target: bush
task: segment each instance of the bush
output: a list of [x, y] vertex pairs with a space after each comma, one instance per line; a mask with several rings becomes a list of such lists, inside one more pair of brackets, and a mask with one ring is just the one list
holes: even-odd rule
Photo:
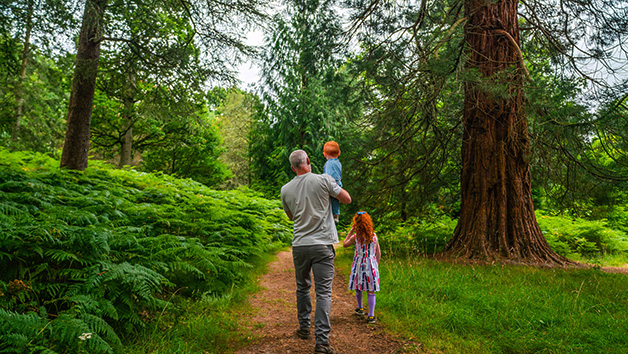
[[[543, 211], [537, 211], [537, 220], [542, 231], [551, 247], [559, 254], [573, 259], [625, 254], [628, 250], [628, 235], [622, 230], [611, 228], [605, 220], [598, 220], [594, 221], [560, 216], [552, 216]], [[442, 251], [453, 234], [457, 221], [445, 215], [427, 219], [412, 218], [403, 223], [396, 222], [381, 218], [376, 226], [383, 254], [395, 256], [422, 255], [434, 254]]]
[[443, 250], [448, 241], [453, 234], [457, 221], [445, 215], [443, 215], [430, 220], [426, 219], [412, 218], [403, 223], [393, 223], [383, 220], [377, 227], [382, 253], [388, 256], [395, 256], [424, 255], [437, 253]]
[[579, 255], [586, 257], [609, 255], [621, 253], [628, 251], [628, 238], [625, 232], [610, 228], [607, 224], [605, 220], [586, 220], [578, 218], [567, 218], [559, 216], [552, 216], [545, 212], [541, 211], [537, 211], [537, 220], [542, 231], [551, 247], [558, 253], [566, 257], [574, 258]]
[[291, 235], [287, 220], [279, 202], [266, 200], [247, 190], [219, 192], [191, 180], [181, 180], [166, 175], [117, 170], [105, 164], [96, 162], [84, 172], [58, 169], [58, 162], [43, 155], [0, 150], [0, 256], [0, 347], [0, 352], [93, 353], [109, 353], [121, 343], [121, 339], [141, 328], [166, 306], [166, 300], [173, 294], [199, 297], [203, 294], [219, 296], [241, 281], [255, 258], [289, 242]]

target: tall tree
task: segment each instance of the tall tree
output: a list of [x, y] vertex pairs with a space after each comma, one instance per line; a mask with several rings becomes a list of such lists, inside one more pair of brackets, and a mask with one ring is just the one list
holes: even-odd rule
[[[144, 8], [140, 11], [133, 7], [118, 11], [117, 16], [108, 22], [113, 36], [102, 52], [100, 68], [100, 77], [97, 81], [97, 89], [112, 100], [118, 100], [122, 105], [119, 119], [103, 121], [106, 115], [98, 117], [98, 122], [92, 128], [92, 143], [97, 147], [114, 150], [119, 157], [118, 162], [120, 167], [131, 164], [134, 152], [139, 152], [134, 143], [147, 137], [136, 126], [139, 120], [148, 119], [147, 112], [139, 112], [137, 108], [142, 98], [150, 95], [149, 91], [154, 91], [154, 85], [170, 92], [174, 102], [184, 102], [178, 98], [184, 97], [189, 92], [201, 92], [201, 85], [211, 73], [210, 66], [199, 60], [200, 52], [192, 42], [195, 31], [183, 8]], [[184, 40], [171, 41], [173, 36]], [[151, 109], [160, 109], [156, 105], [151, 105]], [[167, 60], [161, 59], [167, 52]], [[178, 81], [186, 85], [174, 84]], [[163, 27], [164, 22], [169, 24]]]
[[71, 91], [68, 111], [66, 135], [61, 160], [61, 167], [78, 170], [84, 170], [87, 166], [90, 137], [91, 116], [100, 54], [100, 47], [102, 40], [102, 29], [105, 10], [108, 0], [86, 0], [81, 29], [79, 36], [75, 70]]
[[[62, 167], [81, 170], [87, 166], [91, 117], [91, 105], [93, 100], [101, 42], [126, 43], [136, 57], [145, 64], [160, 69], [153, 72], [154, 77], [170, 83], [174, 86], [179, 78], [177, 68], [203, 68], [198, 74], [202, 82], [212, 79], [234, 81], [235, 76], [231, 66], [239, 61], [243, 55], [252, 52], [251, 48], [243, 43], [244, 31], [254, 21], [258, 21], [264, 16], [261, 10], [264, 0], [244, 2], [238, 0], [197, 2], [158, 0], [137, 0], [133, 1], [111, 0], [86, 0], [85, 9], [77, 53], [77, 61], [68, 112], [68, 128], [61, 163]], [[155, 30], [159, 29], [167, 31], [178, 21], [186, 22], [192, 30], [190, 36], [180, 36], [175, 32], [166, 37], [157, 39], [151, 34], [147, 36], [134, 36], [135, 26], [118, 26], [121, 17], [136, 16], [141, 19], [148, 18], [142, 14], [153, 11], [150, 24]], [[177, 65], [189, 59], [169, 49], [174, 47], [201, 50], [200, 61], [192, 61], [182, 65]], [[167, 15], [171, 13], [176, 13], [175, 18]]]
[[[205, 95], [192, 93], [183, 98], [184, 102], [173, 102], [167, 92], [160, 91], [152, 93], [151, 98], [142, 100], [138, 110], [162, 116], [139, 121], [141, 123], [152, 120], [160, 125], [153, 127], [156, 137], [142, 141], [138, 146], [143, 151], [141, 168], [150, 171], [159, 171], [184, 178], [190, 178], [210, 186], [220, 185], [230, 175], [224, 163], [220, 162], [218, 158], [223, 151], [214, 113], [209, 110]], [[144, 107], [153, 105], [157, 108]]]
[[372, 20], [367, 20], [356, 35], [362, 51], [349, 61], [365, 103], [364, 117], [350, 122], [352, 129], [343, 136], [350, 147], [343, 156], [347, 162], [346, 182], [362, 186], [354, 192], [356, 200], [378, 214], [405, 220], [415, 217], [425, 218], [426, 214], [443, 210], [455, 214], [457, 209], [459, 174], [460, 169], [458, 159], [461, 137], [460, 113], [462, 109], [462, 94], [458, 78], [452, 75], [459, 65], [463, 38], [457, 34], [461, 24], [456, 19], [460, 7], [447, 2], [437, 2], [430, 6], [418, 1], [399, 8], [384, 6], [372, 8]]
[[537, 223], [532, 202], [530, 170], [528, 160], [530, 146], [527, 121], [523, 113], [524, 98], [522, 88], [527, 71], [520, 48], [517, 8], [518, 0], [504, 0], [492, 3], [481, 0], [469, 0], [464, 3], [466, 20], [465, 41], [468, 53], [467, 69], [477, 75], [475, 79], [465, 82], [464, 127], [462, 150], [461, 197], [461, 211], [459, 220], [453, 236], [446, 248], [446, 252], [472, 259], [505, 259], [544, 263], [568, 263], [566, 259], [558, 255], [550, 248]]
[[16, 141], [21, 122], [24, 106], [23, 87], [26, 76], [31, 43], [31, 34], [33, 30], [34, 4], [34, 0], [28, 0], [27, 2], [25, 24], [25, 30], [21, 62], [21, 67], [18, 81], [17, 82], [15, 90], [17, 105], [16, 115], [12, 131], [12, 140]]
[[328, 140], [336, 139], [339, 126], [345, 121], [348, 113], [346, 102], [349, 92], [340, 65], [338, 50], [341, 29], [338, 15], [334, 8], [336, 0], [287, 0], [283, 11], [277, 14], [273, 20], [270, 32], [265, 41], [267, 45], [262, 54], [263, 65], [262, 72], [262, 97], [266, 106], [266, 118], [258, 125], [256, 146], [253, 150], [253, 171], [256, 178], [261, 178], [260, 185], [275, 193], [279, 192], [277, 186], [289, 180], [292, 173], [285, 161], [292, 150], [300, 148], [308, 152], [315, 172], [322, 172], [324, 161], [322, 153], [322, 145]]
[[[505, 259], [518, 262], [564, 264], [570, 262], [552, 251], [548, 246], [537, 225], [532, 204], [529, 160], [530, 146], [526, 116], [526, 99], [523, 89], [528, 77], [528, 71], [520, 45], [518, 0], [481, 1], [467, 0], [447, 2], [440, 6], [423, 1], [411, 2], [413, 6], [404, 9], [379, 1], [355, 1], [359, 11], [355, 22], [358, 35], [368, 37], [372, 28], [380, 29], [379, 40], [384, 43], [388, 38], [411, 38], [404, 54], [413, 53], [415, 57], [404, 62], [407, 69], [401, 68], [399, 72], [412, 73], [414, 68], [423, 66], [428, 73], [447, 72], [464, 81], [464, 95], [461, 187], [461, 213], [457, 228], [447, 247], [446, 253], [459, 257], [487, 260]], [[625, 56], [626, 51], [622, 44], [628, 29], [625, 18], [626, 7], [611, 1], [601, 0], [592, 2], [562, 1], [558, 4], [539, 1], [525, 2], [525, 21], [533, 26], [536, 35], [545, 38], [556, 58], [565, 57], [554, 64], [565, 63], [572, 69], [567, 73], [582, 73], [577, 56], [605, 60], [611, 58], [603, 47], [622, 48], [616, 51]], [[449, 38], [455, 37], [464, 22], [464, 36], [458, 57], [465, 64], [463, 71], [456, 61], [447, 69], [426, 65], [442, 54]], [[583, 38], [597, 46], [590, 51], [584, 51], [570, 31], [575, 30]], [[391, 13], [404, 19], [403, 26], [395, 26]], [[573, 24], [574, 13], [590, 21]], [[424, 89], [434, 92], [443, 88], [436, 85]], [[420, 75], [415, 75], [411, 80], [428, 81]], [[546, 11], [542, 21], [538, 16], [542, 10]], [[426, 32], [434, 32], [437, 36], [427, 36]], [[446, 25], [439, 25], [435, 20], [439, 20]], [[596, 82], [589, 74], [588, 80]], [[591, 24], [601, 25], [595, 29]], [[438, 13], [444, 7], [446, 11]]]
[[225, 97], [216, 111], [219, 131], [223, 141], [223, 146], [224, 150], [220, 158], [233, 173], [233, 177], [225, 182], [228, 188], [236, 188], [243, 185], [250, 185], [251, 179], [251, 173], [250, 169], [251, 161], [250, 152], [251, 140], [251, 133], [253, 126], [253, 121], [257, 118], [258, 110], [263, 109], [258, 97], [252, 93], [244, 92], [236, 88], [228, 90]]
[[[0, 21], [4, 44], [14, 43], [19, 49], [19, 54], [14, 63], [9, 64], [15, 68], [7, 67], [3, 88], [8, 91], [3, 97], [4, 108], [12, 111], [5, 117], [11, 121], [9, 132], [11, 136], [11, 141], [10, 145], [14, 148], [31, 148], [42, 145], [40, 140], [35, 144], [29, 140], [34, 133], [33, 129], [43, 120], [57, 120], [48, 112], [38, 111], [43, 102], [49, 102], [51, 96], [49, 91], [54, 91], [65, 83], [46, 82], [46, 86], [52, 84], [51, 90], [41, 90], [41, 76], [49, 78], [44, 68], [53, 66], [50, 59], [55, 60], [62, 60], [63, 51], [60, 44], [69, 39], [63, 33], [74, 24], [73, 9], [76, 1], [42, 0], [29, 0], [25, 1], [5, 0], [0, 3]], [[6, 45], [3, 49], [3, 54], [7, 55], [14, 50]], [[47, 114], [48, 118], [41, 118]], [[25, 130], [21, 131], [25, 124]]]

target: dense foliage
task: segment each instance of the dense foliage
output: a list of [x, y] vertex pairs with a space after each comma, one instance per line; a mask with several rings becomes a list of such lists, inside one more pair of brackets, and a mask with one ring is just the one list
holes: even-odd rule
[[265, 47], [262, 53], [261, 96], [266, 108], [253, 127], [253, 142], [250, 153], [254, 187], [270, 196], [277, 196], [281, 186], [292, 178], [293, 174], [287, 161], [291, 151], [302, 149], [308, 153], [314, 173], [322, 173], [325, 160], [322, 150], [326, 141], [340, 139], [347, 119], [360, 115], [359, 103], [354, 102], [354, 93], [339, 51], [342, 32], [340, 16], [334, 7], [335, 0], [286, 0], [284, 9], [274, 16], [265, 39]]
[[[625, 222], [623, 227], [619, 227], [617, 223], [612, 223], [607, 220], [591, 220], [561, 215], [554, 215], [546, 211], [536, 211], [536, 216], [540, 227], [550, 246], [560, 255], [579, 261], [596, 264], [601, 263], [623, 265], [628, 259], [628, 235], [625, 230]], [[384, 255], [388, 257], [400, 257], [431, 256], [443, 250], [453, 233], [457, 220], [445, 215], [435, 217], [427, 216], [420, 218], [411, 218], [403, 223], [395, 223], [394, 219], [384, 218], [376, 220], [379, 224], [377, 228], [378, 234]]]
[[217, 192], [191, 180], [180, 180], [168, 176], [114, 169], [104, 164], [96, 164], [83, 173], [59, 169], [57, 161], [41, 155], [0, 150], [0, 268], [4, 270], [0, 276], [0, 350], [4, 352], [89, 353], [111, 353], [124, 337], [131, 334], [164, 309], [173, 294], [197, 297], [203, 294], [221, 294], [239, 282], [253, 258], [286, 242], [290, 237], [287, 220], [278, 202], [265, 200], [246, 190]]

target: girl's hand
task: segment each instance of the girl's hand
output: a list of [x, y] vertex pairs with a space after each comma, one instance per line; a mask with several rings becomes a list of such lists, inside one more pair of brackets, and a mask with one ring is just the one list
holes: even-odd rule
[[355, 242], [355, 233], [353, 233], [353, 227], [352, 227], [347, 236], [343, 242], [343, 247], [348, 247], [354, 244]]

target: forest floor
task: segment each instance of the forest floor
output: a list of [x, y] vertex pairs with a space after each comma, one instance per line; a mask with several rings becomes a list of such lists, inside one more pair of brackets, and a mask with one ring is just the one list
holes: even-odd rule
[[[242, 314], [241, 322], [250, 331], [252, 339], [250, 346], [236, 350], [237, 354], [282, 353], [298, 354], [303, 353], [313, 353], [315, 345], [314, 328], [311, 329], [310, 339], [304, 340], [296, 337], [297, 322], [294, 271], [291, 249], [278, 253], [277, 259], [269, 264], [267, 271], [258, 279], [261, 290], [249, 297], [250, 310]], [[431, 353], [419, 342], [406, 340], [389, 332], [381, 321], [374, 325], [367, 325], [365, 319], [354, 314], [354, 310], [356, 306], [353, 292], [348, 291], [346, 279], [336, 266], [332, 297], [330, 344], [340, 353]], [[623, 273], [628, 275], [628, 265], [621, 267], [602, 267], [603, 271], [613, 273]], [[314, 283], [311, 294], [313, 310], [315, 307]], [[312, 324], [314, 316], [314, 311], [312, 311]], [[378, 312], [376, 307], [376, 317]]]
[[[294, 272], [291, 250], [279, 252], [276, 260], [268, 265], [268, 270], [259, 280], [261, 290], [252, 296], [249, 300], [252, 311], [244, 315], [242, 323], [250, 329], [253, 337], [252, 344], [235, 352], [240, 354], [263, 353], [313, 353], [315, 345], [314, 330], [312, 326], [310, 339], [305, 340], [297, 337], [294, 331], [298, 328], [295, 293], [296, 288]], [[340, 353], [424, 353], [420, 343], [404, 340], [388, 332], [380, 320], [376, 325], [367, 325], [366, 320], [354, 314], [356, 297], [347, 290], [346, 278], [337, 268], [333, 284], [332, 298], [330, 344]], [[312, 284], [312, 305], [315, 309], [314, 283]], [[312, 324], [314, 316], [314, 310], [312, 316]]]

